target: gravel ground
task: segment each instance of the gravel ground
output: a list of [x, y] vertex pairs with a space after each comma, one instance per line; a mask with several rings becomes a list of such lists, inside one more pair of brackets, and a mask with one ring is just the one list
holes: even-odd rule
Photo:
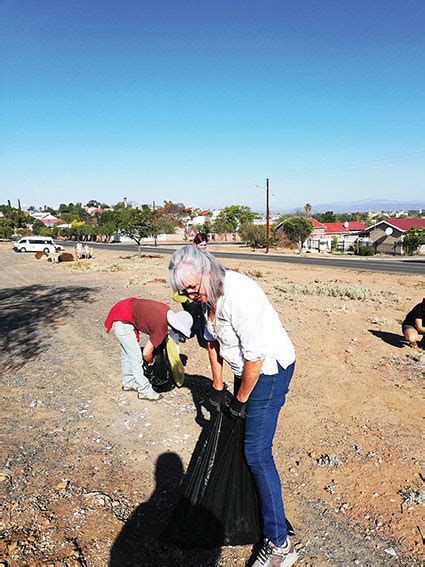
[[[115, 251], [99, 251], [94, 259], [75, 264], [52, 265], [29, 254], [14, 254], [9, 245], [0, 244], [0, 307], [3, 431], [1, 480], [3, 513], [0, 552], [4, 566], [101, 566], [243, 566], [250, 557], [251, 547], [230, 547], [214, 550], [182, 550], [158, 538], [178, 497], [178, 487], [209, 414], [203, 405], [208, 392], [210, 372], [206, 353], [190, 340], [182, 348], [188, 357], [186, 386], [167, 393], [160, 403], [141, 402], [134, 393], [120, 391], [118, 346], [114, 337], [105, 334], [102, 324], [109, 307], [119, 299], [137, 295], [172, 304], [166, 269], [167, 258], [125, 256]], [[315, 268], [255, 264], [255, 270], [245, 261], [229, 261], [225, 264], [254, 277], [270, 297], [295, 343], [298, 355], [296, 376], [276, 434], [274, 450], [282, 478], [287, 513], [295, 527], [301, 565], [413, 566], [424, 560], [424, 482], [421, 395], [423, 391], [425, 355], [402, 346], [398, 323], [408, 309], [423, 296], [423, 278]], [[322, 295], [311, 287], [319, 283], [334, 289], [367, 287], [364, 299]], [[302, 291], [292, 286], [311, 286]]]

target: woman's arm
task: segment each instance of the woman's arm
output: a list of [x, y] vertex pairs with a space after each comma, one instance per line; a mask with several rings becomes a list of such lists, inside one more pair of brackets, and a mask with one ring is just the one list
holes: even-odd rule
[[258, 380], [260, 375], [264, 359], [259, 359], [261, 360], [249, 361], [250, 360], [245, 361], [242, 376], [242, 382], [236, 397], [240, 402], [245, 403], [248, 399]]
[[223, 383], [223, 359], [219, 353], [219, 345], [217, 341], [208, 342], [208, 352], [212, 374], [213, 388], [217, 390], [222, 390], [224, 386]]

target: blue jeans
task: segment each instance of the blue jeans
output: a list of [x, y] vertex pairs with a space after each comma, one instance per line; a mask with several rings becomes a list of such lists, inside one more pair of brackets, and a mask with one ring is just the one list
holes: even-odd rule
[[143, 370], [143, 358], [139, 343], [135, 334], [133, 325], [119, 321], [115, 321], [111, 327], [120, 343], [121, 351], [122, 385], [125, 387], [132, 387], [138, 390], [138, 392], [145, 394], [150, 393], [153, 389], [149, 381], [145, 376]]
[[265, 538], [270, 539], [276, 546], [283, 546], [287, 537], [287, 527], [282, 497], [281, 484], [272, 453], [272, 444], [276, 429], [279, 413], [284, 404], [289, 385], [294, 372], [295, 363], [284, 369], [278, 364], [278, 373], [274, 375], [261, 374], [257, 383], [248, 400], [245, 428], [245, 438], [244, 449], [247, 462], [254, 476], [259, 494], [264, 525], [263, 530]]

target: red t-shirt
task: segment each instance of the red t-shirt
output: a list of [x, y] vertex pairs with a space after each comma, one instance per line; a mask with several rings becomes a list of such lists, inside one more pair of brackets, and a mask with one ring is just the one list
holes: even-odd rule
[[104, 323], [107, 332], [109, 333], [111, 329], [112, 325], [114, 321], [121, 321], [121, 322], [133, 324], [130, 306], [132, 301], [136, 298], [129, 298], [118, 302], [111, 308]]
[[163, 303], [153, 300], [137, 299], [133, 299], [130, 304], [133, 324], [135, 328], [148, 335], [155, 349], [164, 341], [168, 333], [168, 328], [167, 313], [171, 307]]
[[139, 331], [148, 335], [155, 349], [159, 346], [167, 336], [168, 332], [167, 312], [170, 308], [167, 305], [157, 301], [133, 298], [129, 298], [121, 301], [114, 305], [109, 312], [104, 324], [108, 333], [114, 321], [120, 321], [131, 324], [135, 327], [136, 336], [139, 340]]

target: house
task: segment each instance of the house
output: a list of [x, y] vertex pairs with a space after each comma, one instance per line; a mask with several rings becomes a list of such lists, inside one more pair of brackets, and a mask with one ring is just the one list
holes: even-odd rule
[[[312, 252], [329, 251], [333, 249], [333, 244], [336, 239], [336, 250], [341, 252], [352, 251], [354, 244], [362, 231], [366, 228], [365, 224], [356, 221], [350, 222], [340, 222], [322, 223], [313, 218], [309, 219], [313, 226], [313, 230], [311, 236], [303, 243], [303, 250]], [[277, 231], [282, 223], [276, 226]]]
[[373, 247], [375, 253], [398, 255], [403, 254], [403, 239], [404, 233], [412, 227], [421, 228], [425, 228], [425, 218], [386, 218], [367, 228], [359, 235], [368, 239], [369, 245]]
[[354, 243], [358, 240], [359, 236], [364, 229], [366, 229], [366, 225], [357, 221], [350, 222], [347, 221], [343, 222], [333, 222], [324, 224], [326, 227], [324, 239], [326, 240], [326, 245], [329, 250], [331, 249], [334, 242], [334, 250], [341, 252], [352, 252], [354, 249]]
[[63, 221], [48, 212], [40, 212], [36, 211], [31, 213], [30, 216], [42, 222], [47, 228], [51, 228], [52, 227], [56, 224]]

